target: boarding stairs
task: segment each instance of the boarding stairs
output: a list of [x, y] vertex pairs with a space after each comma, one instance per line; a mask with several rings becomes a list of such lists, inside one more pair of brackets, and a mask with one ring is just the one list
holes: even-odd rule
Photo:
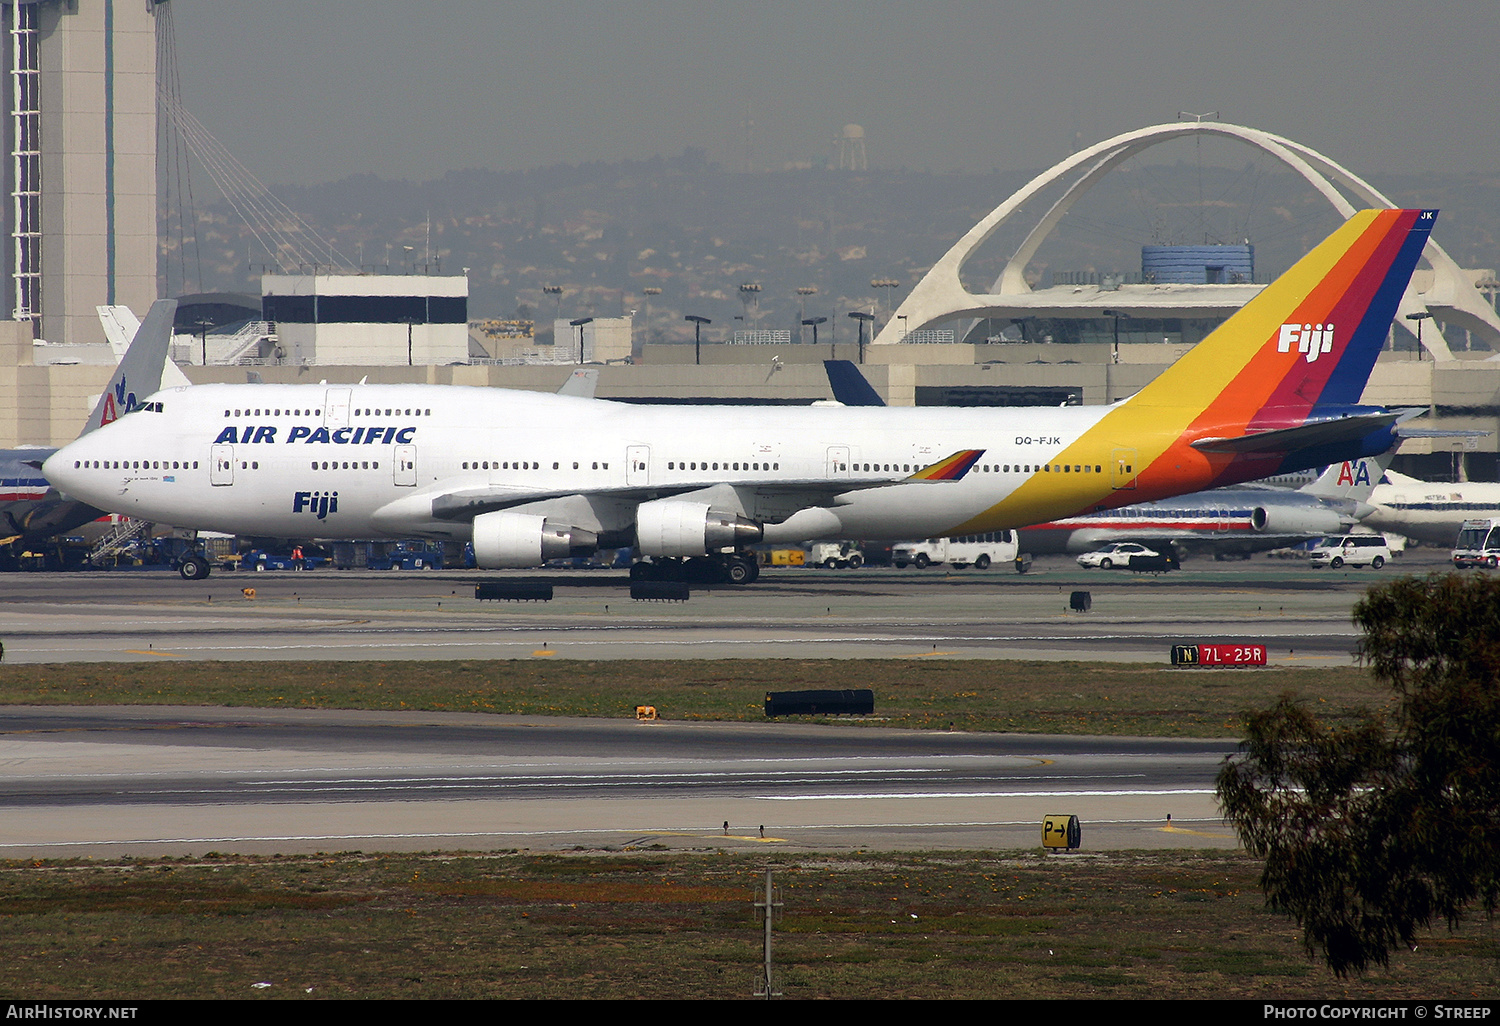
[[133, 518], [127, 518], [111, 526], [110, 530], [97, 541], [91, 549], [86, 559], [88, 563], [97, 565], [112, 557], [117, 557], [133, 542], [147, 533], [151, 526], [150, 522]]

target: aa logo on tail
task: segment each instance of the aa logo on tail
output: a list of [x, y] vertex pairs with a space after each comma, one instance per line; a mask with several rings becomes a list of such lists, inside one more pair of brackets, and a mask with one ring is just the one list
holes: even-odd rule
[[1283, 324], [1280, 328], [1277, 347], [1279, 353], [1288, 353], [1295, 343], [1298, 352], [1305, 354], [1307, 363], [1314, 363], [1322, 354], [1331, 352], [1334, 338], [1334, 324], [1313, 324]]
[[1369, 469], [1365, 460], [1354, 462], [1346, 461], [1342, 464], [1337, 481], [1338, 486], [1368, 486], [1370, 482]]
[[128, 391], [126, 379], [122, 377], [113, 387], [113, 392], [106, 391], [104, 395], [104, 406], [100, 426], [108, 425], [120, 417], [136, 409], [139, 405], [134, 392]]

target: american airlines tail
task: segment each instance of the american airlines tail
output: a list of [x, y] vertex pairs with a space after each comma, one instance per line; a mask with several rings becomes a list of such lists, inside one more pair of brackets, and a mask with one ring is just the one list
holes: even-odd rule
[[144, 322], [140, 325], [80, 435], [86, 434], [114, 421], [134, 409], [149, 396], [161, 389], [164, 369], [167, 361], [177, 303], [174, 299], [154, 302]]
[[1367, 505], [1377, 484], [1381, 481], [1396, 453], [1394, 448], [1378, 456], [1332, 464], [1314, 481], [1297, 490], [1303, 494], [1325, 500]]

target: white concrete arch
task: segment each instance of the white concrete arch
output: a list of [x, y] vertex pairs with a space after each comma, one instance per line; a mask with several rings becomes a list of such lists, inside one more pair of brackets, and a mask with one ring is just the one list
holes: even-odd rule
[[[1297, 172], [1346, 219], [1357, 210], [1334, 183], [1353, 194], [1363, 206], [1390, 208], [1394, 205], [1364, 180], [1308, 146], [1266, 132], [1226, 123], [1194, 122], [1154, 126], [1125, 133], [1082, 150], [1037, 176], [974, 226], [936, 263], [906, 297], [874, 341], [878, 344], [898, 343], [904, 333], [957, 317], [979, 317], [1014, 314], [1033, 292], [1023, 277], [1027, 265], [1074, 203], [1104, 175], [1143, 150], [1180, 137], [1205, 134], [1237, 139], [1272, 155]], [[1478, 333], [1500, 351], [1500, 319], [1441, 247], [1430, 239], [1423, 254], [1435, 273], [1432, 289], [1421, 295], [1409, 287], [1398, 309], [1398, 323], [1407, 328], [1407, 314], [1427, 314]], [[970, 294], [961, 283], [960, 270], [975, 251], [1031, 198], [1081, 169], [1081, 173], [1020, 244], [988, 294]], [[1440, 333], [1427, 332], [1421, 340], [1437, 359], [1453, 359]]]

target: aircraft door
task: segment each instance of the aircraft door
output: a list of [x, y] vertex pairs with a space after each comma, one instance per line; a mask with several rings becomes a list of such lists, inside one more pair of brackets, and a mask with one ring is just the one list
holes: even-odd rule
[[349, 426], [351, 396], [352, 390], [348, 388], [338, 388], [326, 390], [324, 409], [324, 426], [332, 428]]
[[399, 486], [416, 486], [416, 460], [415, 445], [407, 445], [398, 445], [394, 447], [394, 485]]
[[637, 487], [649, 485], [649, 469], [650, 447], [642, 445], [627, 446], [626, 463], [627, 476], [626, 481], [627, 487]]
[[226, 443], [212, 444], [211, 451], [210, 476], [211, 485], [218, 486], [232, 485], [234, 477], [234, 460], [233, 445]]
[[1137, 485], [1138, 463], [1138, 451], [1134, 449], [1121, 448], [1112, 450], [1110, 463], [1111, 471], [1111, 487], [1116, 490], [1134, 490]]
[[844, 479], [850, 477], [849, 466], [849, 448], [845, 446], [829, 446], [827, 450], [826, 476], [831, 479]]

